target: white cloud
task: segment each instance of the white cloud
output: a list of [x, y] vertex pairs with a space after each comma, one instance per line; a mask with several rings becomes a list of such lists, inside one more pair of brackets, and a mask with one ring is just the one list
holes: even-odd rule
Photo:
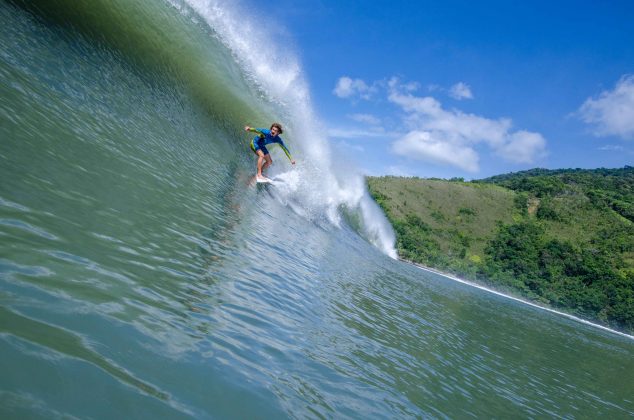
[[[370, 85], [359, 79], [341, 77], [332, 93], [343, 98], [361, 98], [366, 99], [380, 91], [386, 93], [388, 101], [396, 105], [405, 112], [397, 133], [393, 130], [385, 130], [381, 125], [381, 121], [373, 115], [360, 113], [348, 115], [350, 119], [367, 125], [362, 128], [329, 128], [329, 135], [338, 138], [388, 137], [397, 139], [392, 145], [391, 152], [417, 160], [456, 167], [469, 172], [478, 172], [482, 145], [489, 147], [493, 153], [510, 162], [523, 164], [530, 163], [546, 155], [546, 141], [541, 134], [523, 130], [513, 131], [511, 118], [492, 119], [454, 109], [445, 109], [439, 101], [431, 96], [415, 96], [414, 92], [420, 88], [419, 83], [404, 83], [397, 77], [376, 81]], [[474, 98], [468, 84], [460, 82], [452, 87], [448, 93], [458, 99]], [[429, 90], [447, 91], [434, 85], [428, 86]]]
[[424, 161], [433, 163], [448, 164], [460, 168], [469, 172], [477, 172], [479, 168], [478, 164], [479, 158], [477, 153], [470, 147], [449, 142], [442, 139], [436, 139], [432, 137], [432, 133], [423, 131], [412, 131], [393, 144], [393, 151], [397, 154]]
[[510, 129], [512, 125], [511, 120], [504, 118], [494, 120], [456, 110], [443, 110], [441, 103], [432, 97], [418, 97], [392, 92], [387, 99], [400, 106], [404, 110], [410, 113], [409, 121], [419, 128], [424, 130], [444, 133], [442, 137], [450, 141], [459, 141], [473, 143], [484, 141], [493, 146], [503, 145], [506, 141]]
[[365, 148], [360, 145], [356, 144], [352, 144], [345, 141], [341, 141], [339, 142], [338, 143], [338, 148], [348, 149], [348, 150], [356, 152], [361, 153], [365, 152]]
[[508, 137], [508, 141], [497, 149], [497, 154], [509, 161], [517, 163], [531, 163], [537, 157], [543, 157], [545, 154], [546, 140], [538, 133], [534, 133], [522, 130], [511, 134]]
[[475, 148], [480, 143], [486, 144], [498, 155], [508, 161], [516, 163], [532, 163], [536, 159], [545, 155], [546, 141], [541, 134], [522, 130], [513, 132], [511, 120], [507, 118], [491, 119], [472, 114], [468, 114], [456, 109], [446, 110], [439, 101], [432, 97], [417, 97], [410, 94], [404, 94], [393, 88], [387, 97], [391, 102], [401, 107], [407, 114], [404, 120], [410, 132], [395, 142], [392, 149], [395, 153], [424, 161], [454, 166], [470, 172], [478, 172], [479, 156]]
[[400, 89], [402, 89], [406, 91], [411, 92], [418, 90], [420, 88], [420, 84], [417, 82], [408, 82], [410, 83], [402, 84], [400, 87]]
[[384, 137], [388, 136], [393, 137], [392, 133], [388, 135], [384, 130], [380, 129], [372, 129], [370, 130], [366, 129], [352, 128], [330, 127], [326, 130], [329, 137], [344, 139], [349, 139], [369, 137]]
[[458, 100], [467, 99], [473, 99], [473, 95], [471, 90], [469, 86], [463, 82], [460, 82], [455, 84], [451, 87], [449, 91], [449, 95], [453, 98]]
[[440, 85], [436, 84], [429, 84], [428, 86], [427, 84], [427, 89], [429, 92], [442, 91], [443, 89]]
[[372, 125], [379, 125], [381, 122], [378, 118], [370, 114], [366, 114], [356, 113], [357, 114], [352, 114], [348, 116], [351, 119], [357, 122], [364, 123]]
[[617, 83], [615, 87], [612, 91], [603, 91], [597, 99], [589, 98], [583, 103], [578, 112], [580, 117], [584, 122], [595, 126], [595, 135], [600, 136], [609, 136], [613, 135], [618, 136], [624, 139], [634, 139], [634, 75], [624, 75]]
[[333, 93], [340, 98], [348, 98], [357, 96], [361, 98], [366, 100], [370, 99], [371, 95], [375, 89], [367, 84], [361, 79], [353, 79], [346, 76], [342, 76], [338, 81]]
[[620, 145], [604, 145], [606, 146], [599, 147], [598, 150], [607, 151], [623, 151], [624, 149], [624, 147]]

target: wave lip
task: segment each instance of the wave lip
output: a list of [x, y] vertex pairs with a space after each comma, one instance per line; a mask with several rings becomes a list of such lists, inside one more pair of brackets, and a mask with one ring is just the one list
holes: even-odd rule
[[[350, 169], [338, 170], [333, 160], [324, 125], [318, 118], [311, 105], [309, 87], [304, 77], [300, 63], [293, 52], [272, 38], [261, 26], [256, 24], [256, 18], [232, 2], [212, 0], [185, 0], [186, 4], [206, 22], [220, 41], [231, 51], [232, 56], [243, 69], [247, 78], [270, 105], [274, 118], [283, 119], [293, 153], [299, 157], [296, 169], [299, 173], [299, 179], [295, 179], [281, 191], [284, 201], [292, 201], [298, 204], [295, 209], [301, 208], [304, 214], [323, 214], [337, 227], [341, 221], [341, 207], [357, 213], [362, 221], [359, 233], [390, 257], [396, 258], [395, 236], [389, 223], [369, 196], [363, 175]], [[276, 174], [276, 168], [271, 168], [272, 176]]]

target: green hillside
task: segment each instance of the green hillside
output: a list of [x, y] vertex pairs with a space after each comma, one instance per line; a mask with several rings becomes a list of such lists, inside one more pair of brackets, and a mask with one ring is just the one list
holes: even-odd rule
[[634, 332], [634, 168], [627, 166], [621, 169], [572, 170], [549, 170], [539, 169], [502, 175], [476, 181], [448, 180], [395, 177], [368, 177], [369, 191], [395, 227], [399, 255], [403, 258], [462, 276], [620, 329]]

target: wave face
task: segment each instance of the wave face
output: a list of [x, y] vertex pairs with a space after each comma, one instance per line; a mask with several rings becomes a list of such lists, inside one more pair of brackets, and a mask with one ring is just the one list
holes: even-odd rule
[[[632, 398], [634, 361], [632, 341], [396, 262], [392, 230], [366, 192], [362, 176], [340, 171], [311, 105], [308, 86], [294, 54], [277, 56], [282, 72], [255, 58], [283, 50], [230, 2], [50, 1], [0, 2], [0, 403], [1, 417], [168, 417], [224, 418], [347, 417], [584, 416], [588, 413], [624, 417], [634, 414]], [[292, 169], [278, 150], [270, 173], [282, 181], [273, 187], [249, 186], [255, 163], [242, 126], [267, 124], [275, 119], [285, 123], [289, 147], [300, 163]]]

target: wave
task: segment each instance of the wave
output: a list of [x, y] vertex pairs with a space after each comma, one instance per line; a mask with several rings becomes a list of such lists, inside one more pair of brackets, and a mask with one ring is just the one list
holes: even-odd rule
[[142, 66], [145, 74], [160, 75], [186, 88], [189, 95], [203, 106], [216, 131], [223, 135], [213, 137], [212, 142], [222, 138], [233, 154], [228, 159], [246, 155], [250, 159], [250, 153], [246, 147], [247, 137], [241, 130], [244, 125], [267, 126], [274, 120], [284, 122], [287, 143], [298, 160], [297, 168], [290, 172], [287, 164], [273, 152], [276, 163], [269, 171], [272, 176], [281, 176], [289, 181], [276, 197], [283, 203], [312, 219], [324, 218], [337, 227], [345, 220], [342, 213], [357, 213], [359, 220], [356, 231], [392, 258], [396, 258], [395, 236], [389, 224], [369, 195], [362, 174], [351, 169], [337, 170], [323, 123], [312, 108], [309, 87], [297, 57], [287, 46], [275, 41], [257, 22], [257, 16], [250, 16], [237, 2], [201, 0], [170, 0], [166, 3], [113, 1], [84, 1], [72, 2], [53, 1], [17, 2], [41, 16], [72, 26], [91, 37], [111, 45], [133, 62]]
[[251, 82], [255, 90], [273, 106], [277, 118], [286, 122], [287, 131], [293, 145], [300, 150], [301, 162], [296, 173], [281, 173], [276, 168], [272, 168], [272, 174], [281, 176], [286, 182], [280, 192], [284, 201], [294, 201], [301, 206], [303, 214], [316, 215], [325, 214], [333, 224], [340, 225], [342, 218], [342, 210], [357, 212], [361, 218], [357, 231], [392, 258], [397, 256], [394, 246], [395, 236], [388, 222], [368, 194], [362, 174], [348, 169], [338, 171], [332, 157], [324, 124], [320, 121], [311, 105], [310, 92], [299, 62], [291, 50], [276, 43], [261, 25], [254, 24], [257, 18], [249, 15], [234, 2], [202, 0], [188, 0], [183, 3], [172, 0], [171, 4], [186, 14], [189, 7], [208, 24], [220, 42], [228, 48], [237, 64], [243, 69], [247, 80]]
[[[232, 33], [228, 30], [249, 26], [233, 3], [31, 0], [0, 3], [0, 139], [0, 354], [5, 362], [0, 387], [0, 417], [121, 417], [137, 416], [157, 418], [191, 417], [371, 417], [498, 416], [503, 412], [531, 416], [596, 412], [620, 415], [633, 413], [627, 392], [633, 386], [619, 372], [631, 370], [631, 341], [422, 271], [380, 254], [393, 252], [393, 232], [367, 194], [362, 175], [348, 173], [319, 130], [322, 124], [310, 103], [309, 88], [295, 54], [285, 51], [286, 71], [278, 74], [252, 58], [257, 54], [283, 49], [287, 42], [269, 38], [257, 31]], [[272, 173], [281, 183], [269, 188], [247, 187], [254, 163], [242, 125], [266, 124], [278, 119], [288, 127], [288, 143], [301, 164], [292, 169], [277, 149]]]

